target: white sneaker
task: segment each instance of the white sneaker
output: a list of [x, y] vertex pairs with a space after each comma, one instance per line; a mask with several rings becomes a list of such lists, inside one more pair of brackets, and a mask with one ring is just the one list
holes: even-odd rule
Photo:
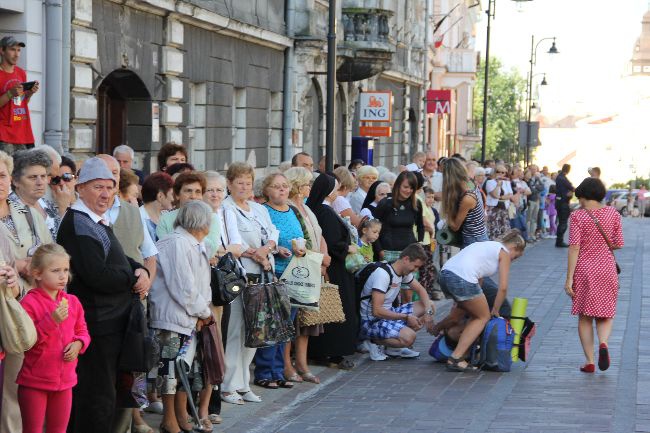
[[420, 352], [415, 351], [409, 348], [385, 348], [385, 354], [392, 357], [409, 358], [415, 358], [420, 356]]
[[373, 343], [368, 340], [367, 341], [367, 345], [371, 360], [376, 361], [383, 361], [387, 359], [387, 357], [384, 353], [382, 347]]
[[262, 399], [251, 391], [250, 390], [245, 393], [241, 395], [241, 398], [246, 402], [262, 403]]

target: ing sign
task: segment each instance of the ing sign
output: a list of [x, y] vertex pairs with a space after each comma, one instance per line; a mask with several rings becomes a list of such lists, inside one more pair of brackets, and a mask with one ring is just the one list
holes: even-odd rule
[[389, 91], [374, 91], [370, 92], [362, 92], [359, 97], [360, 111], [360, 122], [391, 122], [392, 118], [392, 93]]

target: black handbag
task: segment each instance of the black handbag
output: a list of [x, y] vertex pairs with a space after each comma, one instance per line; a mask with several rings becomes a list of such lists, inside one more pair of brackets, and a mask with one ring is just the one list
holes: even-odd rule
[[242, 293], [246, 285], [246, 280], [240, 267], [232, 254], [229, 252], [220, 258], [216, 266], [211, 268], [211, 280], [212, 302], [214, 306], [222, 306], [230, 304], [233, 301]]
[[158, 363], [160, 354], [160, 346], [153, 330], [148, 329], [146, 316], [144, 307], [137, 294], [133, 296], [127, 327], [125, 333], [121, 351], [119, 358], [118, 369], [123, 372], [132, 372], [147, 373]]

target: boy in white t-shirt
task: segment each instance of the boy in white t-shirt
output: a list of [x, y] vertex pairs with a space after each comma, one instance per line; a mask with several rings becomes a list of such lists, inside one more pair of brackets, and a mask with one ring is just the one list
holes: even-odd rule
[[[385, 358], [377, 345], [384, 345], [388, 347], [385, 352], [386, 355], [406, 358], [418, 357], [419, 353], [408, 348], [415, 342], [417, 332], [425, 324], [428, 329], [432, 329], [435, 310], [434, 303], [430, 299], [424, 287], [415, 280], [413, 275], [425, 262], [427, 257], [422, 245], [415, 243], [405, 248], [395, 262], [382, 264], [373, 271], [365, 282], [361, 295], [361, 304], [360, 308], [361, 316], [360, 337], [369, 351], [373, 360], [381, 360]], [[392, 306], [400, 291], [402, 284], [407, 284], [418, 293], [420, 300], [396, 307]]]

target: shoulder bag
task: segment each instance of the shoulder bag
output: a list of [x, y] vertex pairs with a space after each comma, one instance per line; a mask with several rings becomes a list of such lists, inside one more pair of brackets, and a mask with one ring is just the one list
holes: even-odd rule
[[17, 300], [10, 295], [4, 278], [0, 284], [0, 340], [1, 348], [6, 352], [12, 354], [21, 354], [30, 349], [36, 344], [37, 338], [37, 333], [33, 321]]
[[[232, 253], [228, 252], [220, 258], [216, 266], [211, 267], [211, 280], [212, 304], [216, 306], [222, 306], [230, 304], [233, 301], [241, 294], [246, 284], [246, 280], [242, 270]], [[229, 243], [229, 238], [224, 217], [224, 230]], [[222, 244], [225, 249], [225, 244], [222, 239]]]
[[590, 210], [584, 209], [594, 222], [600, 233], [607, 245], [610, 252], [614, 258], [616, 269], [617, 274], [621, 274], [621, 269], [616, 260], [616, 258], [613, 252], [614, 248], [606, 234], [602, 226], [598, 220]]

